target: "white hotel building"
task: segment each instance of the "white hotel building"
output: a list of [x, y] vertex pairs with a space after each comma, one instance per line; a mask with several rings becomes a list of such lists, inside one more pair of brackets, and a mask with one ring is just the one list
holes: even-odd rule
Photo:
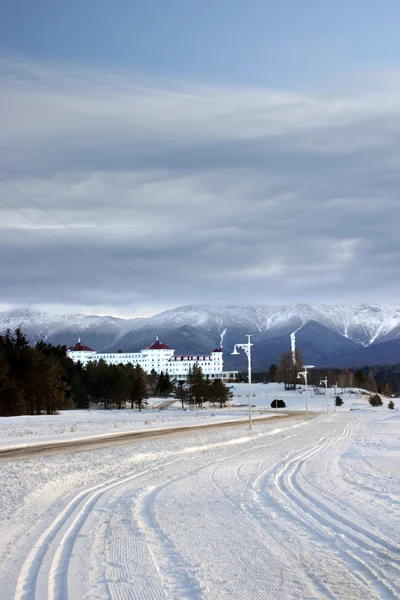
[[170, 378], [180, 381], [185, 381], [191, 368], [195, 365], [201, 367], [205, 379], [219, 379], [234, 381], [238, 375], [238, 371], [223, 371], [223, 354], [221, 348], [217, 348], [208, 355], [175, 355], [175, 351], [159, 341], [157, 336], [156, 341], [144, 349], [134, 353], [98, 353], [80, 342], [67, 349], [68, 356], [75, 362], [81, 362], [84, 366], [89, 362], [103, 360], [108, 364], [127, 364], [140, 365], [148, 375], [154, 369], [158, 374], [162, 372], [169, 374]]

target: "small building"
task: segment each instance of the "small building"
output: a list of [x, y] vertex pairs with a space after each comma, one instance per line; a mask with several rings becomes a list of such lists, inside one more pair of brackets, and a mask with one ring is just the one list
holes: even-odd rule
[[108, 364], [127, 364], [140, 365], [148, 375], [153, 370], [159, 374], [163, 372], [169, 374], [170, 378], [179, 381], [186, 381], [190, 370], [196, 365], [201, 367], [204, 377], [208, 379], [222, 379], [226, 381], [234, 381], [237, 377], [238, 371], [223, 371], [223, 353], [221, 348], [217, 348], [207, 355], [175, 355], [175, 351], [160, 341], [157, 336], [156, 341], [138, 352], [130, 353], [119, 352], [115, 353], [98, 353], [79, 341], [68, 349], [66, 354], [75, 362], [80, 361], [84, 366], [89, 362], [103, 360]]

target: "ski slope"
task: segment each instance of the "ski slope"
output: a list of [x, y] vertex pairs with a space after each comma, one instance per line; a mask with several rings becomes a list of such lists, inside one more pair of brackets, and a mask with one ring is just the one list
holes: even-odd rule
[[2, 600], [48, 600], [209, 599], [317, 599], [321, 598], [382, 599], [400, 598], [400, 441], [400, 415], [396, 412], [346, 412], [319, 415], [306, 423], [303, 417], [257, 425], [252, 434], [245, 426], [94, 451], [0, 464], [1, 483], [0, 506], [0, 585]]

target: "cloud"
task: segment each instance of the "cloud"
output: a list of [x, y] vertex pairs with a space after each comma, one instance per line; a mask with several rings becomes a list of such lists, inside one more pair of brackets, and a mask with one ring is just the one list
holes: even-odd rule
[[6, 304], [52, 305], [56, 308], [78, 306], [87, 312], [101, 305], [107, 312], [136, 314], [150, 306], [160, 310], [187, 303], [373, 302], [395, 302], [399, 292], [399, 243], [397, 237], [400, 148], [400, 91], [377, 78], [377, 91], [369, 79], [368, 88], [328, 94], [198, 85], [182, 82], [148, 81], [133, 74], [81, 70], [72, 65], [37, 64], [8, 57], [0, 61], [0, 112], [2, 177], [88, 239], [84, 239], [7, 187], [0, 184], [0, 197], [66, 242], [56, 239], [5, 205], [1, 205], [0, 263]]

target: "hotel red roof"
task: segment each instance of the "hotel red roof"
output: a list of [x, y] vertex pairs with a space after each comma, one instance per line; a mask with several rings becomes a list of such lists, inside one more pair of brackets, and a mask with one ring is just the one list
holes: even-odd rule
[[162, 343], [157, 339], [154, 343], [147, 347], [146, 348], [146, 349], [153, 350], [161, 350], [159, 349], [171, 350], [171, 348], [166, 345]]
[[221, 348], [217, 348], [213, 350], [214, 354], [216, 352], [222, 352], [222, 349]]
[[94, 352], [94, 350], [93, 350], [87, 346], [79, 342], [78, 341], [75, 345], [68, 348], [68, 351], [88, 352]]

